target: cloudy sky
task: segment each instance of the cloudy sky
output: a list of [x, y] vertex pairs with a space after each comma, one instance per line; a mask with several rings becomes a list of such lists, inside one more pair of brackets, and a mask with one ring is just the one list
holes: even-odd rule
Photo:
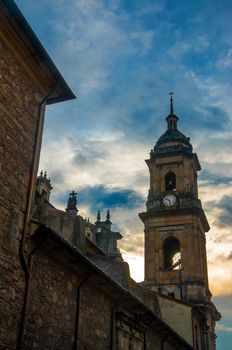
[[166, 129], [165, 118], [169, 109], [168, 92], [174, 90], [175, 112], [180, 118], [179, 129], [190, 137], [203, 169], [199, 175], [199, 191], [211, 228], [207, 236], [208, 264], [211, 290], [216, 304], [224, 316], [218, 327], [218, 350], [224, 350], [232, 334], [232, 236], [231, 232], [232, 216], [232, 126], [231, 104], [232, 33], [231, 28], [232, 0], [159, 0], [55, 0], [45, 1], [15, 0], [18, 5], [77, 97], [75, 101], [67, 102], [47, 108], [40, 168], [47, 171], [52, 180], [53, 188], [52, 202], [59, 208], [65, 208], [69, 191], [73, 189], [77, 190], [79, 213], [94, 222], [97, 210], [101, 209], [103, 218], [106, 214], [106, 210], [111, 208], [111, 217], [115, 228], [125, 236], [120, 246], [125, 258], [130, 262], [132, 276], [138, 280], [143, 279], [143, 227], [138, 217], [139, 212], [144, 211], [149, 181], [148, 170], [144, 161], [160, 135]]

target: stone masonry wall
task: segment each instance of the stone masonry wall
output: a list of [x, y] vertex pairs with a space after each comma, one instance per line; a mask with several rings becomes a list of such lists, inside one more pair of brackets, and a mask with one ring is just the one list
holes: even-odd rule
[[177, 343], [173, 341], [171, 336], [167, 336], [168, 334], [168, 332], [162, 332], [162, 334], [159, 330], [153, 331], [155, 330], [151, 328], [147, 331], [146, 338], [146, 349], [149, 350], [162, 350], [160, 349], [167, 350], [172, 350], [180, 348], [182, 350], [187, 349], [183, 346], [184, 347], [181, 346], [179, 347], [178, 343]]
[[87, 284], [82, 287], [81, 293], [81, 299], [80, 322], [80, 343], [81, 349], [95, 350], [110, 349], [111, 320], [111, 309], [114, 303], [109, 296], [105, 295], [94, 286], [95, 285]]
[[[41, 350], [72, 350], [74, 345], [74, 341], [76, 326], [77, 294], [77, 289], [83, 275], [86, 276], [86, 267], [84, 272], [79, 266], [79, 272], [74, 272], [71, 268], [72, 264], [68, 264], [60, 262], [61, 256], [55, 257], [52, 252], [57, 256], [60, 250], [56, 248], [48, 251], [41, 246], [35, 254], [33, 260], [30, 295], [23, 349], [26, 350], [36, 349]], [[105, 281], [96, 281], [95, 275], [92, 275], [82, 286], [80, 290], [79, 323], [79, 349], [98, 350], [109, 349], [111, 338], [111, 311], [115, 303], [107, 289], [107, 285]], [[106, 287], [104, 293], [102, 289], [103, 284]], [[129, 350], [122, 347], [117, 350]]]
[[57, 209], [46, 202], [42, 196], [37, 193], [36, 198], [34, 218], [47, 225], [56, 232], [60, 234], [64, 239], [68, 241], [75, 246], [80, 250], [85, 253], [86, 251], [85, 221], [81, 216], [77, 215], [78, 216], [73, 216], [66, 212], [61, 210]]
[[27, 321], [26, 328], [26, 332], [23, 349], [27, 350], [36, 349], [41, 350], [50, 349], [54, 350], [56, 349], [69, 350], [73, 349], [75, 326], [76, 312], [77, 292], [76, 288], [77, 284], [77, 278], [70, 269], [60, 264], [57, 260], [40, 249], [35, 255], [33, 261], [32, 278]]
[[[77, 303], [77, 287], [81, 280], [81, 276], [87, 272], [74, 273], [71, 269], [52, 256], [52, 253], [47, 251], [41, 247], [36, 253], [33, 259], [33, 267], [32, 274], [29, 306], [27, 316], [26, 330], [23, 349], [28, 350], [34, 349], [43, 350], [56, 350], [60, 349], [65, 350], [73, 350], [75, 331]], [[111, 319], [111, 309], [114, 303], [111, 299], [110, 294], [102, 293], [95, 284], [91, 284], [91, 278], [81, 287], [80, 298], [79, 321], [79, 349], [98, 350], [108, 349], [110, 345]]]
[[33, 150], [35, 139], [35, 133], [38, 114], [38, 101], [42, 99], [35, 85], [18, 62], [15, 57], [0, 38], [0, 152], [0, 264], [0, 349], [14, 349], [17, 335], [17, 330], [20, 320], [23, 300], [24, 288], [24, 278], [18, 252], [26, 201]]
[[[146, 329], [146, 349], [151, 350], [161, 349], [161, 343], [169, 332], [162, 326], [157, 328], [157, 323], [149, 323], [151, 328], [147, 329], [144, 323], [136, 320], [137, 310], [136, 302], [131, 300], [129, 296], [116, 289], [90, 266], [69, 255], [64, 246], [60, 247], [49, 240], [40, 246], [34, 255], [31, 279], [31, 286], [23, 349], [28, 350], [34, 349], [43, 350], [73, 350], [76, 332], [77, 306], [79, 300], [78, 325], [79, 350], [103, 350], [111, 348], [112, 317], [114, 317], [113, 336], [115, 350], [128, 350], [129, 343], [132, 349], [144, 350], [144, 333]], [[166, 339], [164, 349], [172, 350], [177, 349], [178, 341], [172, 339], [174, 335], [170, 333], [170, 338]], [[91, 276], [81, 286], [79, 299], [77, 293], [78, 286], [87, 275]]]

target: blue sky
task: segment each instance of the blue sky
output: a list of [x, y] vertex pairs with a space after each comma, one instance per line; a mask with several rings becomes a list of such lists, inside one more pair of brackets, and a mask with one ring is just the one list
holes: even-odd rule
[[48, 171], [54, 188], [51, 201], [61, 208], [65, 208], [69, 191], [75, 189], [78, 194], [79, 213], [94, 221], [98, 208], [105, 215], [107, 209], [111, 208], [112, 220], [125, 237], [120, 244], [125, 257], [130, 262], [132, 272], [141, 270], [143, 253], [143, 227], [137, 214], [144, 210], [149, 181], [148, 170], [144, 161], [160, 135], [166, 129], [165, 120], [169, 108], [168, 93], [174, 91], [175, 112], [180, 118], [179, 129], [190, 137], [203, 169], [199, 176], [199, 193], [212, 229], [207, 235], [207, 246], [211, 289], [224, 316], [218, 328], [218, 350], [226, 349], [225, 343], [232, 338], [232, 237], [231, 232], [232, 166], [232, 130], [231, 101], [232, 35], [231, 26], [232, 2], [228, 0], [151, 1], [101, 0], [54, 0], [33, 2], [29, 0], [16, 0], [18, 5], [61, 72], [77, 96], [77, 100], [48, 107], [47, 111], [40, 168]]

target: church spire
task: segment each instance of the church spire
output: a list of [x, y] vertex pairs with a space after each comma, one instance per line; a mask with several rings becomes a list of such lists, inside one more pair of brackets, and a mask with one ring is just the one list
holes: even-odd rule
[[174, 114], [173, 99], [174, 92], [170, 92], [170, 113], [166, 118], [167, 123], [167, 127], [169, 131], [176, 130], [177, 130], [177, 123], [179, 118]]
[[109, 209], [107, 210], [106, 221], [109, 222], [110, 220], [110, 210]]
[[98, 210], [97, 217], [97, 222], [100, 222], [101, 219], [100, 210]]
[[174, 114], [173, 103], [173, 97], [174, 93], [172, 92], [170, 92], [169, 95], [171, 96], [170, 99], [170, 114], [173, 115]]

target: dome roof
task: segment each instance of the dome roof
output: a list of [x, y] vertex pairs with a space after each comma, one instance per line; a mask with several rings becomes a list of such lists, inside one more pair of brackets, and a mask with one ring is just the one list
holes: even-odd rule
[[170, 106], [170, 114], [166, 117], [167, 125], [167, 130], [161, 135], [156, 144], [152, 153], [154, 152], [155, 154], [160, 153], [181, 152], [188, 153], [192, 153], [192, 146], [190, 142], [190, 138], [185, 136], [185, 135], [178, 130], [177, 125], [179, 119], [177, 115], [174, 114], [173, 107], [173, 99], [172, 97], [173, 93], [171, 93]]
[[186, 136], [177, 129], [173, 130], [168, 129], [161, 135], [156, 144], [154, 147], [154, 153], [163, 153], [170, 152], [183, 151], [186, 153], [192, 153], [192, 146], [190, 142], [190, 138]]

